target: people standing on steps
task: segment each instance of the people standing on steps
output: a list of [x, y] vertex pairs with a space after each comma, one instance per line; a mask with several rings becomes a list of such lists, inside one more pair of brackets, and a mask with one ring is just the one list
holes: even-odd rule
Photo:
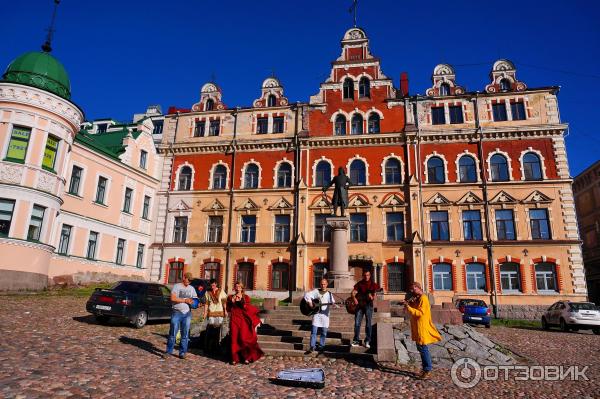
[[351, 346], [360, 346], [360, 329], [363, 317], [366, 316], [365, 328], [366, 336], [364, 343], [365, 348], [369, 348], [372, 341], [372, 320], [374, 308], [373, 300], [374, 301], [376, 292], [381, 290], [379, 285], [371, 280], [371, 272], [367, 268], [363, 272], [363, 279], [356, 284], [351, 294], [352, 299], [357, 306], [355, 314], [354, 337]]
[[410, 315], [411, 335], [411, 339], [415, 342], [421, 357], [422, 363], [422, 372], [418, 378], [429, 379], [432, 369], [432, 363], [428, 345], [439, 341], [443, 339], [433, 323], [431, 315], [431, 309], [428, 297], [423, 292], [421, 285], [417, 282], [413, 282], [410, 286], [408, 291], [412, 299], [405, 302], [405, 311]]
[[[322, 278], [320, 282], [320, 288], [305, 293], [304, 298], [312, 309], [316, 306], [320, 307], [319, 311], [312, 316], [312, 326], [310, 340], [310, 346], [306, 353], [309, 354], [316, 350], [321, 353], [324, 349], [329, 325], [329, 316], [331, 307], [334, 306], [335, 302], [333, 295], [327, 289], [329, 283], [326, 278]], [[319, 345], [316, 344], [318, 329], [321, 329], [320, 341]], [[318, 300], [318, 304], [315, 304], [316, 300]]]
[[171, 293], [172, 311], [170, 327], [166, 350], [166, 355], [172, 355], [174, 348], [177, 334], [181, 329], [181, 340], [179, 350], [179, 358], [185, 359], [188, 347], [192, 313], [190, 306], [193, 302], [193, 298], [197, 298], [197, 294], [195, 288], [189, 284], [193, 275], [189, 272], [184, 274], [182, 282], [174, 285]]

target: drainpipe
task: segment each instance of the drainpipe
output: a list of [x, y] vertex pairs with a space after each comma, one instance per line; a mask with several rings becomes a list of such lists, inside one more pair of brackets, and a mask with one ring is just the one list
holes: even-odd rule
[[237, 135], [237, 123], [239, 107], [236, 107], [233, 114], [234, 120], [233, 138], [231, 142], [232, 150], [231, 156], [232, 156], [230, 177], [228, 221], [228, 229], [226, 249], [225, 281], [224, 285], [225, 289], [225, 292], [229, 292], [228, 282], [229, 284], [229, 273], [231, 261], [230, 259], [231, 251], [231, 244], [233, 220], [234, 191], [235, 177], [235, 165], [237, 149], [237, 145], [236, 141]]
[[295, 117], [294, 136], [293, 140], [294, 146], [294, 199], [293, 222], [294, 229], [293, 234], [291, 268], [289, 275], [288, 288], [289, 286], [289, 299], [291, 304], [292, 298], [292, 294], [296, 287], [297, 273], [298, 268], [297, 265], [298, 257], [299, 219], [300, 173], [300, 145], [298, 132], [299, 118], [299, 114], [300, 106], [298, 101], [295, 106]]
[[492, 286], [492, 292], [490, 297], [494, 318], [497, 318], [497, 287], [495, 269], [493, 258], [493, 242], [491, 238], [489, 201], [488, 200], [488, 188], [487, 177], [485, 171], [485, 165], [483, 157], [483, 132], [480, 125], [478, 107], [478, 96], [479, 92], [476, 92], [473, 100], [474, 108], [476, 133], [478, 137], [478, 141], [477, 142], [480, 172], [480, 176], [482, 183], [482, 190], [484, 206], [484, 214], [486, 226], [485, 230], [486, 238], [486, 242], [485, 247], [487, 251], [488, 265], [491, 274], [490, 279]]
[[424, 234], [424, 210], [422, 198], [422, 184], [421, 161], [421, 154], [420, 143], [421, 139], [420, 134], [421, 133], [419, 124], [418, 113], [418, 109], [419, 95], [415, 96], [415, 101], [413, 111], [413, 116], [415, 121], [415, 125], [417, 129], [415, 153], [415, 173], [417, 177], [418, 187], [418, 204], [420, 216], [421, 243], [422, 249], [420, 256], [421, 276], [423, 284], [423, 290], [427, 293], [429, 288], [426, 276], [424, 258], [425, 258], [426, 240]]
[[172, 141], [169, 144], [169, 151], [171, 155], [172, 159], [169, 176], [169, 181], [167, 186], [166, 197], [167, 201], [166, 202], [167, 209], [166, 210], [163, 231], [161, 245], [161, 253], [159, 269], [159, 282], [162, 275], [163, 266], [164, 262], [164, 253], [166, 234], [168, 215], [170, 192], [173, 174], [174, 164], [174, 154], [173, 145], [175, 142], [178, 127], [180, 111], [176, 111], [176, 121], [175, 130]]

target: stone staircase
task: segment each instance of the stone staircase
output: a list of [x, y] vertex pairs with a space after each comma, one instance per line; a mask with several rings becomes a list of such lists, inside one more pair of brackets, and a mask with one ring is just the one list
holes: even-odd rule
[[[305, 351], [310, 348], [311, 318], [301, 314], [299, 306], [280, 306], [273, 310], [261, 312], [262, 325], [258, 328], [258, 341], [261, 348], [267, 355], [276, 356], [321, 356], [339, 358], [346, 358], [372, 360], [374, 352], [373, 348], [369, 350], [362, 346], [354, 347], [350, 345], [353, 336], [354, 316], [348, 313], [342, 308], [330, 310], [330, 325], [325, 346], [325, 350], [322, 355], [315, 352], [309, 355], [305, 355]], [[364, 320], [361, 329], [361, 339], [364, 339]]]

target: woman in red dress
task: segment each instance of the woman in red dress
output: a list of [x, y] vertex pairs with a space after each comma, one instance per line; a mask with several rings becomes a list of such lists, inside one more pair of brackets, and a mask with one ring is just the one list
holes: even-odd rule
[[234, 284], [235, 294], [229, 296], [227, 300], [227, 309], [230, 319], [230, 332], [231, 342], [232, 364], [235, 364], [243, 360], [247, 364], [255, 361], [261, 358], [264, 354], [258, 345], [256, 328], [260, 324], [260, 320], [258, 316], [258, 309], [254, 306], [250, 304], [250, 297], [244, 293], [244, 285], [239, 281]]

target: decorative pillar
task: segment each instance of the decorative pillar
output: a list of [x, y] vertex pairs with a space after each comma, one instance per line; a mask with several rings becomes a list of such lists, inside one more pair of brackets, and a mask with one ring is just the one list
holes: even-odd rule
[[352, 274], [349, 270], [348, 261], [348, 231], [350, 224], [348, 217], [339, 217], [333, 216], [327, 218], [326, 221], [331, 230], [331, 246], [330, 251], [331, 255], [329, 276], [332, 276], [334, 284], [333, 292], [342, 293], [348, 293], [352, 291], [355, 283]]

